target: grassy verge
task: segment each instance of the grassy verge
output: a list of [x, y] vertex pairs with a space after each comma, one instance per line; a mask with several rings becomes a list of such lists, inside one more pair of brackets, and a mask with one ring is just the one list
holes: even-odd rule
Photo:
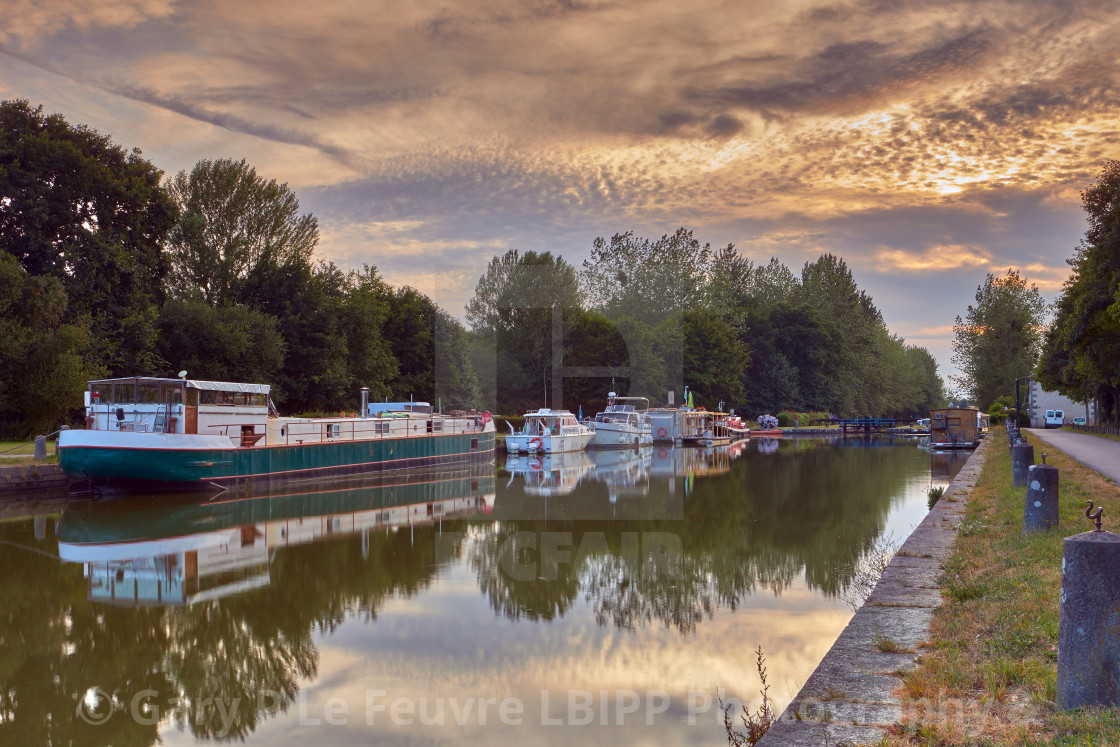
[[1055, 707], [1057, 647], [1063, 538], [1092, 528], [1084, 513], [1086, 499], [1105, 506], [1104, 529], [1120, 531], [1120, 511], [1115, 511], [1120, 488], [1028, 434], [1037, 456], [1045, 449], [1048, 463], [1059, 468], [1060, 528], [1024, 538], [1021, 533], [1025, 489], [1011, 486], [1011, 463], [1005, 434], [993, 429], [994, 442], [968, 507], [967, 519], [961, 523], [953, 554], [940, 581], [945, 600], [932, 619], [930, 641], [922, 650], [919, 665], [902, 679], [906, 718], [881, 745], [1096, 745], [1120, 743], [1120, 709], [1062, 712]]
[[56, 443], [53, 439], [48, 439], [46, 445], [48, 457], [44, 460], [34, 460], [34, 442], [28, 443], [18, 441], [0, 441], [0, 466], [27, 464], [57, 464]]

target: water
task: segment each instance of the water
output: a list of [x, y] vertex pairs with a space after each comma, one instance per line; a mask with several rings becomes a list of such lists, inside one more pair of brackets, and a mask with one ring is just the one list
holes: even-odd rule
[[198, 740], [243, 738], [250, 744], [556, 744], [720, 744], [724, 739], [715, 694], [757, 705], [759, 684], [752, 651], [760, 645], [766, 654], [771, 694], [780, 709], [792, 698], [849, 619], [854, 569], [886, 539], [900, 543], [927, 511], [927, 488], [948, 483], [968, 455], [930, 456], [914, 439], [752, 441], [718, 449], [661, 449], [569, 455], [551, 459], [500, 459], [496, 473], [440, 473], [378, 484], [319, 486], [261, 497], [146, 498], [74, 503], [60, 517], [0, 523], [3, 606], [0, 615], [0, 744], [195, 744]]

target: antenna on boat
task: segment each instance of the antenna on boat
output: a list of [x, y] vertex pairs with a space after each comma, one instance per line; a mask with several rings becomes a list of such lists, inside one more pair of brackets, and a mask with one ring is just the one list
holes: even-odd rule
[[178, 373], [178, 377], [183, 380], [185, 380], [187, 376], [187, 372], [186, 370], [182, 370]]

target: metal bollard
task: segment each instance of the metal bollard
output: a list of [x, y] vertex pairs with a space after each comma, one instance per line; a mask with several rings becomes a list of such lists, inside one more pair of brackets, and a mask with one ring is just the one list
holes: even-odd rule
[[1016, 487], [1022, 487], [1027, 484], [1029, 469], [1034, 463], [1034, 457], [1033, 446], [1026, 442], [1019, 442], [1012, 450], [1012, 471], [1013, 485]]
[[1120, 704], [1120, 616], [1120, 585], [1115, 584], [1115, 574], [1120, 565], [1120, 535], [1100, 530], [1101, 508], [1092, 514], [1093, 501], [1088, 501], [1087, 517], [1097, 520], [1095, 530], [1064, 539], [1057, 667], [1058, 705], [1064, 709], [1075, 709], [1084, 706], [1114, 706]]
[[46, 437], [42, 435], [35, 436], [34, 445], [34, 459], [45, 459], [47, 455], [46, 452]]
[[1026, 494], [1022, 532], [1024, 535], [1038, 531], [1044, 531], [1057, 527], [1059, 523], [1058, 494], [1059, 484], [1059, 470], [1051, 465], [1046, 464], [1046, 454], [1042, 453], [1042, 464], [1030, 466], [1028, 472], [1028, 485]]

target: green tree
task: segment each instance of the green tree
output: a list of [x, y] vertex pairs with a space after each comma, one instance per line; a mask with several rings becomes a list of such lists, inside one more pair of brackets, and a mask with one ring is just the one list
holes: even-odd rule
[[732, 403], [743, 400], [744, 392], [741, 377], [747, 363], [746, 349], [738, 341], [734, 330], [714, 313], [703, 310], [685, 311], [683, 318], [684, 336], [684, 356], [683, 367], [685, 379], [694, 393], [694, 403], [714, 410], [719, 402]]
[[271, 382], [281, 370], [285, 351], [285, 345], [275, 318], [248, 307], [215, 308], [202, 301], [168, 299], [160, 313], [158, 352], [171, 366], [163, 372], [172, 377], [178, 370], [187, 370], [192, 378], [242, 382]]
[[974, 305], [969, 305], [964, 318], [958, 316], [954, 325], [953, 360], [963, 373], [956, 380], [979, 406], [987, 407], [1000, 395], [1013, 390], [1015, 379], [1024, 377], [1033, 371], [1038, 360], [1043, 334], [1046, 307], [1036, 286], [1029, 284], [1016, 270], [1009, 270], [1005, 276], [999, 277], [989, 274], [977, 290]]
[[59, 281], [52, 277], [30, 277], [12, 256], [0, 252], [0, 419], [5, 435], [22, 438], [54, 431], [58, 425], [70, 423], [74, 412], [80, 407], [87, 381], [98, 377], [102, 371], [92, 362], [93, 350], [88, 319], [82, 318], [66, 324], [66, 296]]
[[802, 270], [802, 289], [805, 302], [817, 309], [826, 323], [833, 326], [842, 343], [830, 384], [835, 397], [829, 408], [840, 414], [853, 415], [876, 415], [881, 413], [883, 403], [880, 396], [881, 387], [880, 334], [886, 330], [881, 314], [869, 295], [859, 289], [850, 270], [841, 258], [826, 253], [813, 263], [807, 263]]
[[311, 214], [300, 215], [298, 201], [287, 185], [264, 179], [244, 160], [219, 159], [215, 161], [201, 160], [189, 173], [182, 171], [167, 181], [168, 191], [181, 210], [181, 216], [170, 236], [169, 247], [172, 264], [169, 292], [178, 297], [198, 297], [213, 305], [228, 305], [237, 302], [239, 288], [259, 262], [281, 266], [311, 262], [318, 239], [317, 219]]
[[1096, 182], [1081, 194], [1089, 225], [1085, 236], [1069, 262], [1074, 270], [1055, 305], [1055, 318], [1047, 333], [1037, 373], [1042, 386], [1082, 401], [1096, 400], [1102, 418], [1114, 424], [1120, 423], [1120, 160], [1104, 162]]
[[0, 249], [16, 258], [31, 276], [50, 276], [60, 281], [67, 297], [64, 322], [70, 325], [87, 316], [91, 334], [99, 342], [93, 355], [111, 376], [153, 372], [160, 365], [154, 354], [157, 315], [163, 299], [163, 283], [169, 264], [162, 246], [177, 217], [176, 206], [159, 183], [163, 173], [142, 157], [139, 150], [126, 151], [89, 127], [69, 125], [60, 114], [44, 115], [42, 107], [32, 108], [26, 100], [0, 101]]
[[[704, 305], [707, 279], [713, 257], [710, 245], [700, 243], [689, 230], [681, 227], [673, 235], [665, 235], [656, 241], [636, 237], [632, 232], [616, 234], [608, 241], [600, 236], [594, 240], [590, 259], [584, 261], [580, 277], [581, 289], [590, 307], [607, 312], [610, 318], [623, 314], [654, 324], [668, 312], [699, 308]], [[730, 245], [719, 253], [728, 257], [734, 248]]]
[[[510, 251], [503, 256], [494, 258], [476, 286], [475, 294], [467, 306], [467, 318], [473, 333], [493, 346], [488, 348], [484, 345], [477, 357], [483, 359], [492, 356], [496, 375], [496, 408], [502, 413], [521, 412], [550, 403], [553, 344], [553, 312], [582, 308], [575, 270], [561, 257], [546, 253]], [[482, 359], [478, 365], [488, 368]]]

